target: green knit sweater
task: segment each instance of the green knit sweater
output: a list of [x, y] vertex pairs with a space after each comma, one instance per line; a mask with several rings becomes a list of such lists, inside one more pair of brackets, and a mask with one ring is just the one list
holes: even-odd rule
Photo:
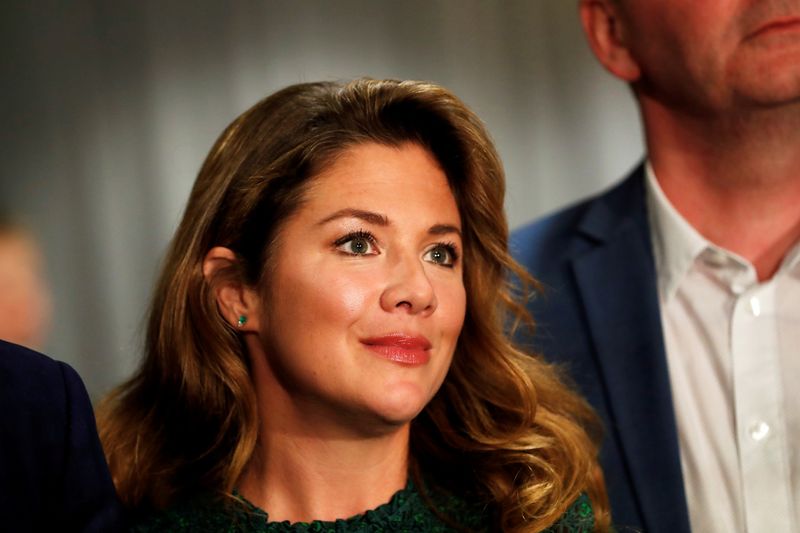
[[[412, 532], [441, 533], [460, 531], [488, 532], [494, 530], [491, 511], [484, 505], [471, 504], [463, 499], [451, 495], [431, 494], [431, 501], [438, 512], [433, 512], [410, 480], [408, 486], [395, 494], [389, 502], [358, 516], [332, 521], [316, 521], [309, 523], [271, 522], [266, 512], [258, 508], [236, 493], [237, 501], [224, 502], [208, 497], [195, 498], [145, 517], [131, 530], [136, 533], [177, 532], [256, 533], [394, 533]], [[555, 533], [587, 533], [593, 530], [594, 518], [588, 497], [583, 493], [559, 520], [544, 531]], [[460, 525], [458, 530], [441, 518], [442, 514]]]

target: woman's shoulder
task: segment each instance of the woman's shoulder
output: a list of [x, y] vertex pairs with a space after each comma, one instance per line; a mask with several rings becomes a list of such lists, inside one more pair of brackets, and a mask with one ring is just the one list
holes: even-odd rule
[[143, 513], [134, 521], [135, 525], [131, 529], [132, 533], [190, 532], [239, 533], [257, 533], [265, 530], [266, 516], [259, 510], [236, 499], [223, 500], [207, 495], [189, 498], [162, 510]]
[[570, 506], [567, 510], [556, 523], [546, 529], [543, 533], [588, 533], [594, 531], [595, 523], [594, 515], [591, 503], [589, 497], [583, 492]]
[[[449, 496], [433, 496], [432, 502], [440, 513], [450, 517], [460, 524], [457, 530], [465, 530], [475, 532], [495, 530], [491, 525], [496, 519], [492, 505], [478, 503], [477, 499]], [[592, 533], [595, 529], [595, 519], [591, 502], [587, 494], [582, 493], [568, 508], [562, 516], [554, 523], [542, 531], [542, 533]]]
[[363, 514], [330, 522], [317, 521], [305, 523], [270, 522], [267, 513], [248, 501], [240, 494], [234, 492], [234, 498], [223, 499], [206, 497], [187, 499], [164, 510], [143, 514], [132, 529], [132, 533], [191, 532], [258, 533], [307, 533], [329, 531], [340, 533], [410, 533], [423, 531], [427, 533], [452, 533], [456, 531], [490, 531], [486, 506], [476, 505], [458, 497], [434, 493], [427, 503], [413, 484], [409, 483], [407, 487], [395, 494], [391, 501]]
[[[176, 504], [164, 510], [147, 513], [140, 518], [132, 529], [133, 533], [189, 532], [254, 533], [334, 530], [348, 532], [385, 531], [415, 531], [448, 532], [459, 530], [476, 531], [490, 531], [491, 514], [489, 506], [478, 504], [474, 500], [433, 491], [429, 495], [430, 499], [428, 506], [412, 486], [395, 495], [391, 502], [374, 510], [350, 519], [328, 523], [318, 522], [303, 524], [269, 522], [267, 514], [241, 497], [224, 500], [208, 497], [196, 497]], [[546, 529], [544, 533], [587, 533], [594, 530], [594, 517], [589, 497], [582, 494], [556, 523]], [[430, 504], [437, 510], [432, 512]]]

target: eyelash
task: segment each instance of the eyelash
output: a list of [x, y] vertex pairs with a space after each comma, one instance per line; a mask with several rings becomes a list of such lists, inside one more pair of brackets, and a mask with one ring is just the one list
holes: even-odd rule
[[[347, 234], [334, 241], [333, 245], [337, 249], [348, 242], [357, 239], [362, 239], [368, 242], [371, 246], [375, 247], [377, 246], [377, 242], [375, 238], [370, 232], [359, 230]], [[357, 254], [341, 250], [344, 253], [351, 255], [365, 255], [363, 254]]]
[[[358, 230], [347, 234], [337, 239], [333, 244], [334, 248], [339, 249], [347, 243], [355, 239], [361, 239], [368, 242], [373, 247], [377, 247], [377, 241], [371, 233], [363, 230]], [[446, 268], [454, 268], [460, 257], [455, 243], [451, 242], [436, 242], [425, 253], [426, 255], [437, 248], [444, 248], [452, 260], [450, 264], [438, 263], [433, 263]], [[350, 256], [367, 255], [373, 254], [361, 254], [350, 252], [343, 250], [338, 250]]]
[[450, 264], [439, 263], [435, 263], [442, 267], [449, 268], [454, 268], [458, 262], [459, 258], [459, 254], [455, 243], [451, 242], [439, 242], [432, 245], [428, 250], [426, 254], [438, 248], [444, 248], [450, 256], [451, 260]]

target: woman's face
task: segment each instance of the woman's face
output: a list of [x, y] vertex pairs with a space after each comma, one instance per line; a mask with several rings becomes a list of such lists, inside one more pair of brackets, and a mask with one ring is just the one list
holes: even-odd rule
[[432, 155], [419, 145], [408, 143], [396, 148], [368, 142], [346, 150], [314, 179], [299, 209], [285, 223], [278, 234], [261, 321], [261, 343], [267, 362], [267, 382], [263, 388], [270, 408], [283, 405], [295, 415], [344, 421], [348, 424], [390, 426], [406, 424], [420, 412], [438, 390], [448, 370], [465, 315], [466, 297], [463, 281], [461, 219], [445, 175]]

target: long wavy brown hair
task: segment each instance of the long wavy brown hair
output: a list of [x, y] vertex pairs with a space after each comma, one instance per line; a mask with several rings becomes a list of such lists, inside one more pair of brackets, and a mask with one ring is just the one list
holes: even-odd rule
[[538, 357], [516, 349], [507, 332], [510, 324], [526, 318], [524, 306], [515, 296], [534, 283], [510, 256], [503, 204], [505, 188], [502, 166], [484, 125], [458, 98], [440, 86], [419, 82], [359, 79], [345, 84], [326, 82], [293, 85], [264, 99], [235, 119], [219, 137], [203, 164], [163, 267], [150, 310], [143, 361], [136, 374], [104, 399], [98, 413], [100, 434], [121, 500], [133, 509], [162, 508], [198, 490], [230, 495], [258, 444], [259, 414], [246, 351], [236, 331], [222, 317], [201, 267], [206, 253], [215, 245], [233, 249], [242, 267], [235, 274], [254, 287], [262, 283], [280, 224], [297, 207], [314, 176], [342, 151], [359, 143], [374, 142], [394, 146], [408, 142], [419, 143], [433, 154], [444, 169], [457, 202], [463, 226], [466, 317], [449, 373], [437, 395], [411, 424], [412, 473], [437, 487], [459, 490], [469, 487], [489, 502], [499, 530], [538, 531], [553, 523], [583, 491], [590, 494], [600, 531], [609, 525], [605, 491], [596, 458], [598, 435], [595, 416], [585, 402], [564, 385], [555, 369]]

